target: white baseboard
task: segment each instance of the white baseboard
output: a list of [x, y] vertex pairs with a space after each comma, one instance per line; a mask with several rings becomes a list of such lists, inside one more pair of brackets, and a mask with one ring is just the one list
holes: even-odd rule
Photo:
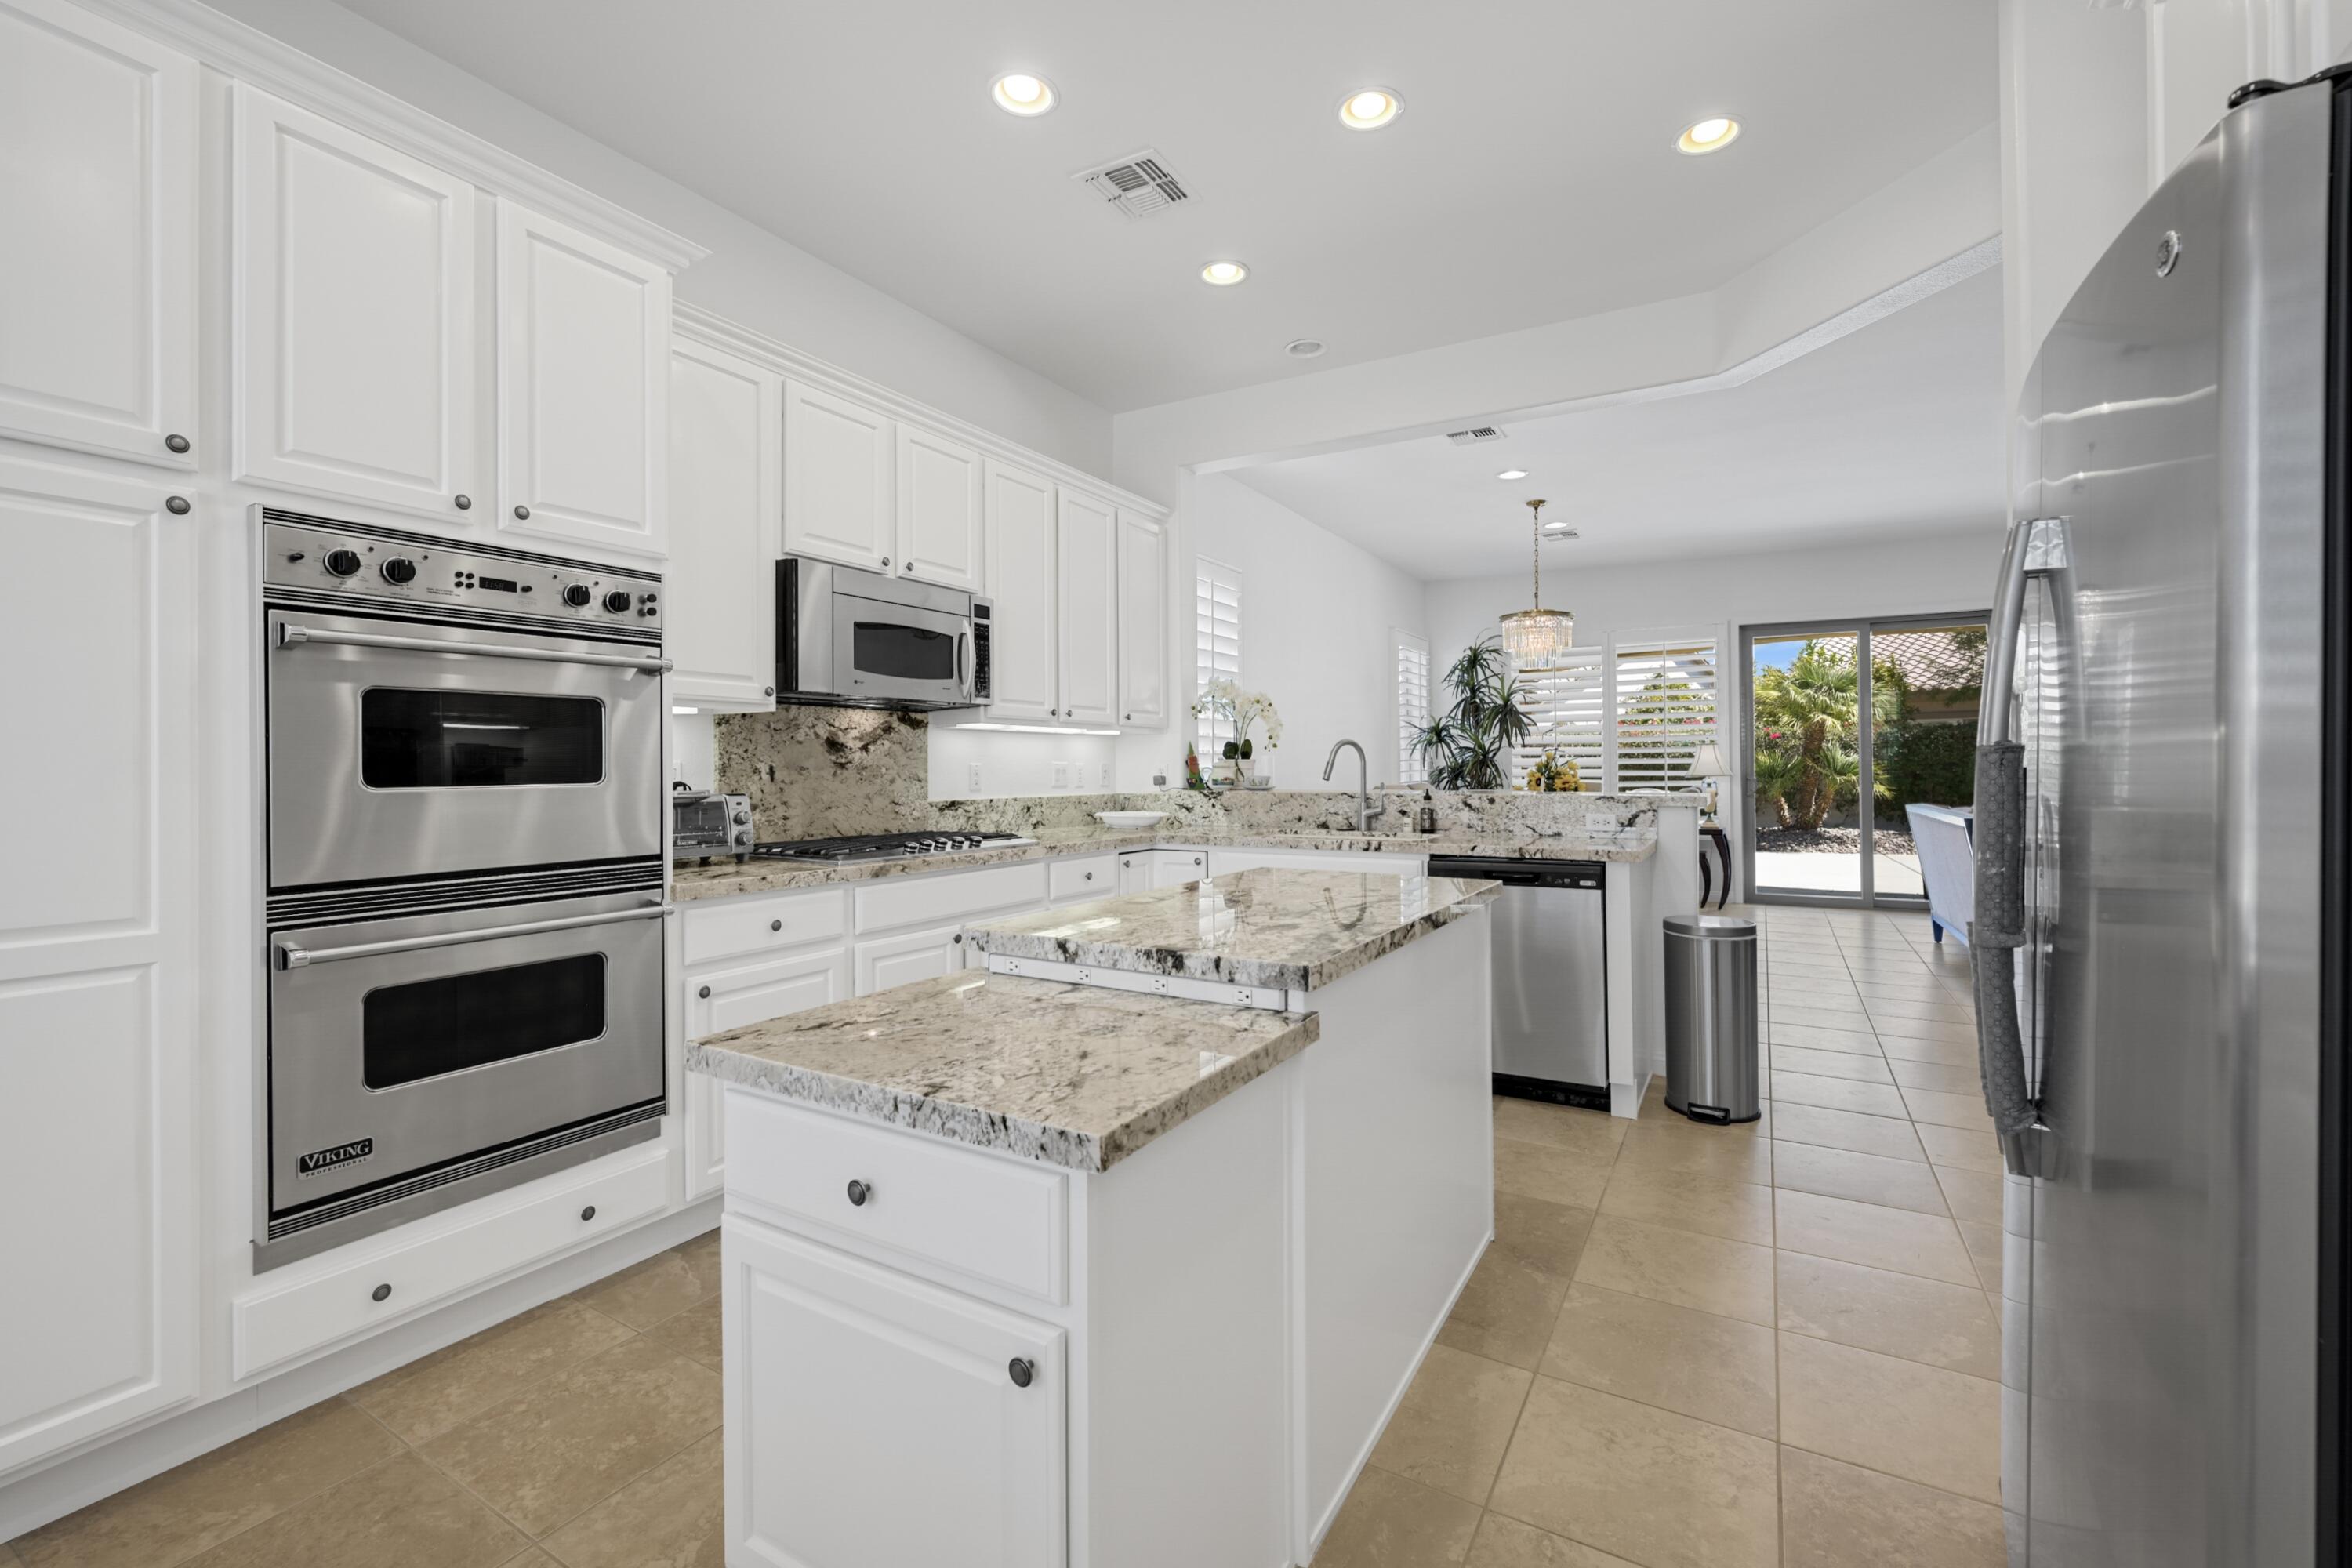
[[716, 1195], [656, 1218], [593, 1246], [282, 1373], [120, 1433], [0, 1487], [0, 1542], [5, 1542], [214, 1449], [317, 1402], [339, 1394], [538, 1305], [575, 1290], [719, 1226], [720, 1198]]

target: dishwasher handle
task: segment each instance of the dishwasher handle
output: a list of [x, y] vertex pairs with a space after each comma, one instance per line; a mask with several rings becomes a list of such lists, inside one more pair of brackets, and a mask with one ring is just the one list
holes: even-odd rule
[[1498, 881], [1507, 886], [1601, 890], [1604, 881], [1604, 867], [1599, 862], [1494, 857], [1433, 857], [1428, 860], [1427, 872], [1432, 876]]

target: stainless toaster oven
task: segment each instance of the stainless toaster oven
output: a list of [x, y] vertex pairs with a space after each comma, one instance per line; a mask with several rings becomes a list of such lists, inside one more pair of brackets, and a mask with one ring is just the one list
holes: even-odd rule
[[731, 855], [740, 862], [749, 858], [755, 839], [749, 797], [674, 787], [671, 798], [671, 859], [708, 860], [716, 856]]

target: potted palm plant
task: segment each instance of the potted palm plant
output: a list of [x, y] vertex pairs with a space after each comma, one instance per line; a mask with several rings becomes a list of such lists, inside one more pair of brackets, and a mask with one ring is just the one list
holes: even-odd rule
[[1428, 769], [1431, 786], [1445, 791], [1500, 791], [1511, 788], [1512, 758], [1529, 732], [1530, 718], [1518, 703], [1517, 682], [1503, 650], [1493, 637], [1482, 637], [1465, 648], [1448, 669], [1444, 678], [1454, 700], [1422, 727], [1414, 744]]

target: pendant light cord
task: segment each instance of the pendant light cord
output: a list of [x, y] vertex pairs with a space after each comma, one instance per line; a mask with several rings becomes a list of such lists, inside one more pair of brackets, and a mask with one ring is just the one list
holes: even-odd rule
[[1528, 502], [1531, 510], [1531, 546], [1533, 585], [1532, 608], [1540, 612], [1540, 510], [1547, 502], [1538, 498]]

